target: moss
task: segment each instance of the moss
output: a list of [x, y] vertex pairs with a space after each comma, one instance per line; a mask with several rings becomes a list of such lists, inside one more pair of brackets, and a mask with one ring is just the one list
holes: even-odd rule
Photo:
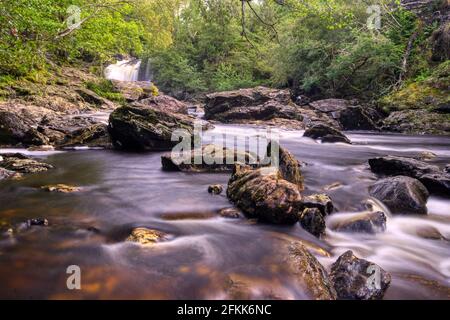
[[110, 80], [103, 79], [96, 82], [89, 81], [85, 83], [86, 88], [93, 91], [94, 92], [100, 96], [109, 100], [121, 103], [125, 103], [125, 99], [121, 93], [115, 88], [113, 84]]

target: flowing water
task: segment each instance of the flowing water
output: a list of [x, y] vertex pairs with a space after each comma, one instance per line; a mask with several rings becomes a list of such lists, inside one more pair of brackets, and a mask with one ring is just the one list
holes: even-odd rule
[[150, 58], [142, 62], [140, 59], [127, 59], [118, 61], [114, 64], [112, 64], [105, 68], [105, 78], [110, 80], [125, 81], [152, 81], [153, 77]]
[[[207, 193], [208, 184], [226, 184], [230, 174], [210, 174], [168, 173], [161, 171], [160, 153], [137, 154], [112, 151], [89, 150], [72, 152], [36, 154], [57, 168], [46, 173], [31, 175], [22, 180], [0, 182], [0, 219], [16, 224], [35, 217], [46, 217], [50, 222], [50, 227], [34, 227], [13, 237], [3, 236], [0, 241], [0, 298], [124, 298], [181, 299], [228, 298], [230, 279], [241, 281], [252, 288], [253, 296], [293, 299], [308, 298], [302, 289], [292, 285], [291, 275], [280, 271], [276, 253], [279, 239], [302, 239], [327, 269], [343, 251], [351, 249], [360, 257], [373, 261], [392, 274], [393, 280], [385, 299], [450, 299], [450, 240], [450, 205], [450, 200], [432, 196], [428, 202], [429, 216], [389, 216], [386, 233], [374, 235], [337, 234], [328, 228], [326, 236], [319, 241], [298, 226], [277, 226], [260, 224], [244, 219], [227, 219], [219, 217], [216, 210], [231, 206], [224, 195], [212, 196]], [[438, 155], [432, 162], [442, 166], [450, 162], [450, 137], [410, 136], [364, 133], [348, 134], [355, 145], [321, 144], [302, 137], [302, 131], [281, 131], [281, 143], [299, 159], [308, 164], [303, 168], [307, 194], [321, 192], [329, 185], [336, 184], [328, 191], [339, 211], [328, 218], [328, 224], [361, 210], [368, 197], [368, 186], [376, 180], [366, 164], [369, 158], [388, 154], [414, 156], [425, 149]], [[161, 230], [171, 235], [170, 240], [147, 249], [124, 241], [132, 228], [141, 226]], [[66, 267], [77, 264], [82, 269], [82, 291], [69, 291], [66, 286]], [[62, 183], [84, 187], [83, 192], [71, 194], [53, 194], [39, 190], [40, 185]], [[219, 125], [211, 133], [227, 133], [238, 136], [257, 136], [262, 133], [252, 127]]]

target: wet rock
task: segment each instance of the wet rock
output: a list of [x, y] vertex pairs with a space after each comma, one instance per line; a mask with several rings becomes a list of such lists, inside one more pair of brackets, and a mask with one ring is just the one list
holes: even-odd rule
[[[303, 176], [301, 170], [301, 164], [287, 149], [283, 148], [277, 143], [274, 141], [270, 141], [267, 147], [266, 158], [270, 158], [270, 164], [273, 166], [278, 166], [282, 178], [298, 186], [300, 192], [304, 190], [303, 180], [304, 182]], [[274, 158], [274, 156], [278, 155], [278, 159]]]
[[208, 188], [208, 192], [212, 194], [218, 195], [222, 193], [223, 191], [223, 186], [221, 185], [210, 185]]
[[115, 106], [112, 102], [100, 96], [91, 90], [90, 90], [86, 88], [79, 88], [75, 90], [81, 97], [84, 101], [95, 106], [107, 109], [113, 109]]
[[441, 232], [436, 228], [432, 226], [421, 226], [417, 228], [416, 233], [419, 237], [426, 239], [433, 240], [449, 240], [441, 234]]
[[99, 124], [90, 125], [90, 126], [79, 129], [71, 133], [66, 137], [64, 142], [61, 143], [60, 147], [63, 148], [80, 147], [103, 148], [108, 149], [112, 148], [112, 144], [108, 130], [107, 125], [99, 123]]
[[148, 107], [141, 107], [125, 106], [117, 109], [110, 115], [108, 129], [115, 147], [121, 149], [141, 151], [167, 151], [172, 149], [180, 141], [171, 141], [173, 132], [178, 129], [185, 130], [187, 134], [193, 135], [193, 119], [186, 116], [181, 116], [164, 112]]
[[281, 247], [278, 253], [283, 257], [281, 260], [281, 264], [287, 268], [289, 274], [293, 275], [294, 285], [300, 288], [304, 288], [304, 292], [308, 294], [312, 299], [319, 300], [335, 300], [337, 296], [332, 283], [326, 271], [316, 258], [311, 254], [301, 242], [295, 241]]
[[178, 113], [188, 115], [188, 106], [187, 104], [167, 95], [159, 95], [157, 96], [153, 96], [139, 101], [138, 104], [140, 105], [149, 106], [158, 110], [171, 113]]
[[216, 213], [212, 211], [200, 212], [196, 211], [194, 212], [186, 212], [166, 213], [161, 215], [161, 219], [169, 221], [191, 220], [202, 220], [211, 219], [216, 217]]
[[375, 212], [368, 212], [355, 215], [340, 221], [332, 227], [336, 231], [340, 232], [355, 233], [364, 233], [373, 234], [386, 231], [386, 223], [387, 219], [385, 214], [380, 211]]
[[244, 151], [227, 149], [216, 145], [205, 145], [200, 149], [196, 149], [191, 151], [187, 151], [179, 153], [170, 153], [162, 155], [161, 158], [162, 167], [164, 171], [171, 171], [194, 172], [198, 173], [203, 172], [218, 172], [223, 173], [228, 172], [232, 172], [236, 163], [245, 164], [250, 165], [254, 167], [258, 166], [259, 162], [257, 155]]
[[0, 110], [0, 145], [10, 145], [12, 146], [21, 144], [26, 146], [33, 145], [40, 145], [47, 144], [48, 140], [45, 136], [40, 133], [35, 129], [31, 127], [31, 123], [24, 119], [20, 116], [12, 112], [4, 110]]
[[272, 89], [264, 87], [257, 87], [255, 88], [215, 93], [207, 95], [205, 110], [205, 118], [211, 120], [215, 120], [223, 122], [230, 122], [246, 120], [269, 120], [277, 118], [292, 119], [302, 121], [303, 118], [297, 109], [298, 107], [292, 102], [289, 90], [284, 90]]
[[26, 150], [31, 151], [40, 151], [44, 152], [53, 151], [56, 149], [51, 145], [44, 145], [40, 146], [36, 146], [30, 147]]
[[402, 175], [411, 177], [420, 180], [430, 192], [440, 194], [446, 196], [450, 196], [450, 174], [442, 171], [437, 166], [421, 161], [413, 159], [393, 156], [388, 156], [384, 157], [369, 159], [369, 164], [373, 172], [379, 174], [391, 176]]
[[332, 265], [331, 269], [330, 278], [334, 285], [334, 289], [336, 290], [338, 299], [349, 300], [377, 300], [382, 299], [391, 282], [391, 275], [377, 265], [366, 260], [357, 258], [352, 251], [347, 251]]
[[299, 222], [303, 229], [304, 229], [315, 236], [318, 237], [325, 233], [326, 226], [325, 221], [323, 215], [319, 209], [315, 208], [305, 208], [299, 216]]
[[333, 212], [334, 208], [333, 202], [329, 196], [325, 194], [316, 194], [308, 196], [307, 196], [303, 198], [303, 203], [304, 207], [309, 208], [315, 208], [319, 209], [323, 216], [325, 216], [329, 215]]
[[66, 185], [64, 184], [57, 184], [55, 185], [50, 185], [42, 186], [41, 189], [42, 189], [49, 192], [67, 193], [71, 193], [80, 192], [82, 189], [79, 187]]
[[436, 158], [437, 155], [435, 153], [428, 151], [422, 151], [415, 159], [422, 161], [428, 161], [433, 159]]
[[136, 228], [132, 230], [130, 236], [125, 241], [138, 243], [147, 246], [155, 245], [156, 243], [161, 242], [165, 240], [167, 240], [168, 235], [160, 231], [141, 227], [142, 228]]
[[376, 123], [381, 117], [379, 116], [377, 111], [367, 106], [361, 106], [357, 105], [357, 101], [352, 101], [340, 99], [324, 99], [326, 100], [321, 100], [310, 103], [310, 105], [313, 109], [329, 115], [334, 119], [338, 121], [343, 130], [378, 130], [378, 127]]
[[[21, 177], [21, 174], [16, 172], [5, 169], [0, 167], [0, 182], [1, 180], [12, 179], [17, 179]], [[1, 164], [1, 159], [0, 161], [0, 166]]]
[[5, 169], [21, 173], [35, 173], [47, 171], [54, 168], [52, 165], [34, 160], [28, 157], [21, 154], [3, 154], [4, 161], [0, 162], [0, 167], [3, 167]]
[[343, 133], [336, 129], [324, 124], [317, 124], [312, 127], [306, 130], [303, 137], [308, 137], [316, 140], [320, 140], [323, 142], [327, 142], [331, 143], [338, 142], [344, 143], [351, 144], [351, 142]]
[[226, 208], [222, 209], [219, 211], [219, 215], [224, 218], [237, 219], [241, 217], [241, 215], [240, 211], [236, 208], [232, 207], [233, 208]]
[[294, 184], [282, 179], [281, 175], [279, 170], [272, 168], [265, 168], [253, 169], [247, 166], [236, 165], [233, 173], [228, 185], [227, 194], [228, 198], [250, 218], [254, 218], [266, 222], [277, 224], [295, 224], [298, 220], [298, 215], [302, 207], [302, 199], [298, 187]]
[[388, 131], [398, 132], [412, 134], [435, 134], [448, 135], [450, 132], [450, 121], [440, 113], [426, 110], [427, 106], [418, 105], [420, 106], [415, 106], [414, 110], [411, 109], [391, 112], [388, 117], [383, 120], [383, 125], [382, 129]]
[[26, 223], [27, 227], [38, 226], [47, 226], [49, 225], [49, 221], [47, 219], [43, 218], [38, 218], [34, 219], [28, 219]]
[[404, 176], [398, 176], [394, 177], [390, 177], [379, 181], [369, 188], [369, 194], [381, 201], [386, 205], [393, 214], [427, 214], [427, 209], [426, 205], [429, 195], [429, 194], [426, 188], [419, 180]]

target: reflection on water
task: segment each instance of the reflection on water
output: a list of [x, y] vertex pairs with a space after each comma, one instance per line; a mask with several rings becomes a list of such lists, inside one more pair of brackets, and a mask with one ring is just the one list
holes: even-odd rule
[[[13, 238], [3, 236], [0, 246], [0, 298], [93, 298], [188, 299], [241, 297], [235, 285], [251, 287], [252, 297], [302, 299], [307, 297], [302, 290], [291, 285], [292, 281], [279, 265], [277, 247], [281, 238], [302, 240], [327, 268], [344, 251], [351, 249], [359, 256], [374, 261], [393, 274], [393, 283], [387, 294], [387, 299], [410, 298], [450, 298], [450, 200], [431, 197], [428, 204], [430, 214], [425, 217], [388, 217], [387, 232], [376, 235], [352, 235], [328, 231], [324, 239], [318, 240], [297, 226], [285, 227], [256, 224], [248, 220], [231, 220], [218, 217], [216, 210], [231, 206], [225, 196], [211, 196], [207, 191], [208, 184], [227, 184], [229, 174], [198, 174], [161, 172], [160, 153], [134, 154], [110, 151], [80, 151], [60, 153], [39, 153], [57, 168], [46, 173], [27, 176], [24, 180], [0, 182], [0, 221], [15, 224], [36, 217], [46, 217], [50, 222], [49, 228], [33, 228]], [[355, 145], [321, 144], [302, 137], [302, 131], [280, 131], [282, 145], [307, 164], [303, 169], [308, 193], [324, 192], [325, 186], [334, 185], [328, 192], [339, 210], [327, 223], [362, 209], [363, 203], [368, 197], [367, 187], [377, 179], [367, 167], [367, 158], [389, 154], [412, 156], [423, 150], [434, 152], [438, 157], [431, 162], [442, 165], [450, 161], [450, 138], [370, 134], [349, 134]], [[123, 242], [130, 230], [139, 226], [154, 228], [174, 235], [173, 239], [150, 249]], [[82, 290], [75, 292], [66, 289], [66, 267], [75, 264], [82, 268]], [[73, 194], [52, 194], [39, 190], [39, 186], [56, 183], [84, 186], [84, 192]], [[211, 133], [231, 133], [235, 135], [261, 134], [248, 127], [238, 126], [218, 126]]]

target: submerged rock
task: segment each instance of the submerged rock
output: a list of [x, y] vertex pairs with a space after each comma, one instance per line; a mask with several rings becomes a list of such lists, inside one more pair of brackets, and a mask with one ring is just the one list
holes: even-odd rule
[[364, 233], [373, 234], [386, 231], [386, 223], [387, 219], [385, 214], [380, 211], [376, 212], [368, 212], [355, 215], [345, 219], [341, 220], [332, 227], [335, 231], [341, 232], [356, 233]]
[[374, 173], [391, 176], [395, 176], [399, 175], [408, 176], [420, 180], [430, 192], [440, 194], [446, 196], [450, 196], [450, 174], [440, 170], [440, 168], [425, 162], [413, 159], [394, 156], [385, 156], [387, 157], [382, 157], [370, 159], [369, 162], [371, 169]]
[[190, 151], [186, 151], [179, 154], [175, 154], [169, 153], [161, 156], [162, 167], [164, 171], [202, 172], [218, 172], [222, 173], [227, 172], [232, 172], [235, 164], [237, 163], [250, 165], [256, 167], [259, 163], [258, 156], [251, 153], [243, 151], [237, 151], [214, 145], [206, 145], [201, 148]]
[[324, 217], [320, 210], [316, 208], [305, 208], [299, 216], [299, 222], [303, 229], [304, 229], [315, 236], [318, 237], [325, 233], [326, 226], [325, 222]]
[[136, 228], [132, 230], [130, 236], [125, 240], [128, 242], [133, 242], [141, 244], [141, 245], [150, 246], [162, 241], [167, 240], [168, 236], [168, 235], [160, 231], [155, 230], [141, 227], [142, 228]]
[[313, 195], [307, 196], [303, 198], [303, 205], [307, 208], [315, 208], [319, 209], [323, 216], [325, 216], [329, 215], [333, 212], [334, 208], [333, 202], [329, 196], [325, 194], [315, 194]]
[[66, 185], [64, 184], [55, 184], [57, 185], [52, 185], [42, 186], [41, 189], [42, 189], [49, 192], [68, 193], [80, 192], [82, 189], [79, 187]]
[[231, 208], [226, 208], [222, 209], [219, 211], [219, 215], [224, 218], [237, 219], [241, 217], [241, 214], [239, 209], [233, 207]]
[[283, 179], [282, 178], [279, 170], [271, 168], [265, 168], [253, 169], [247, 166], [236, 165], [233, 173], [228, 185], [227, 194], [228, 198], [236, 204], [248, 217], [257, 219], [261, 221], [277, 224], [295, 224], [298, 220], [298, 215], [302, 207], [301, 197], [298, 186]]
[[140, 151], [167, 151], [172, 149], [180, 141], [172, 141], [172, 135], [176, 129], [180, 129], [192, 136], [193, 130], [193, 119], [184, 116], [163, 112], [150, 107], [146, 107], [125, 106], [117, 109], [110, 115], [108, 129], [115, 147], [121, 149]]
[[306, 130], [303, 137], [308, 137], [316, 140], [320, 140], [325, 143], [328, 142], [332, 143], [337, 142], [351, 144], [351, 141], [340, 131], [327, 125], [323, 124], [317, 124], [312, 127]]
[[0, 162], [0, 167], [3, 167], [5, 169], [21, 173], [34, 173], [43, 172], [54, 168], [51, 164], [43, 163], [21, 154], [3, 154], [3, 161]]
[[391, 275], [377, 265], [366, 260], [357, 258], [352, 251], [347, 251], [332, 265], [330, 277], [336, 291], [339, 299], [352, 300], [377, 300], [382, 299], [391, 282]]
[[[0, 167], [0, 182], [1, 180], [12, 179], [17, 179], [21, 177], [22, 176], [20, 173], [13, 171], [8, 170]], [[1, 159], [0, 161], [0, 166], [1, 164]]]
[[429, 194], [425, 186], [418, 180], [410, 177], [402, 176], [397, 176], [395, 177], [390, 177], [379, 181], [369, 188], [369, 194], [381, 201], [386, 205], [393, 214], [427, 214], [427, 208], [426, 204], [429, 196]]
[[210, 185], [208, 188], [208, 192], [212, 194], [218, 195], [222, 193], [223, 191], [223, 186], [218, 184], [216, 185]]

